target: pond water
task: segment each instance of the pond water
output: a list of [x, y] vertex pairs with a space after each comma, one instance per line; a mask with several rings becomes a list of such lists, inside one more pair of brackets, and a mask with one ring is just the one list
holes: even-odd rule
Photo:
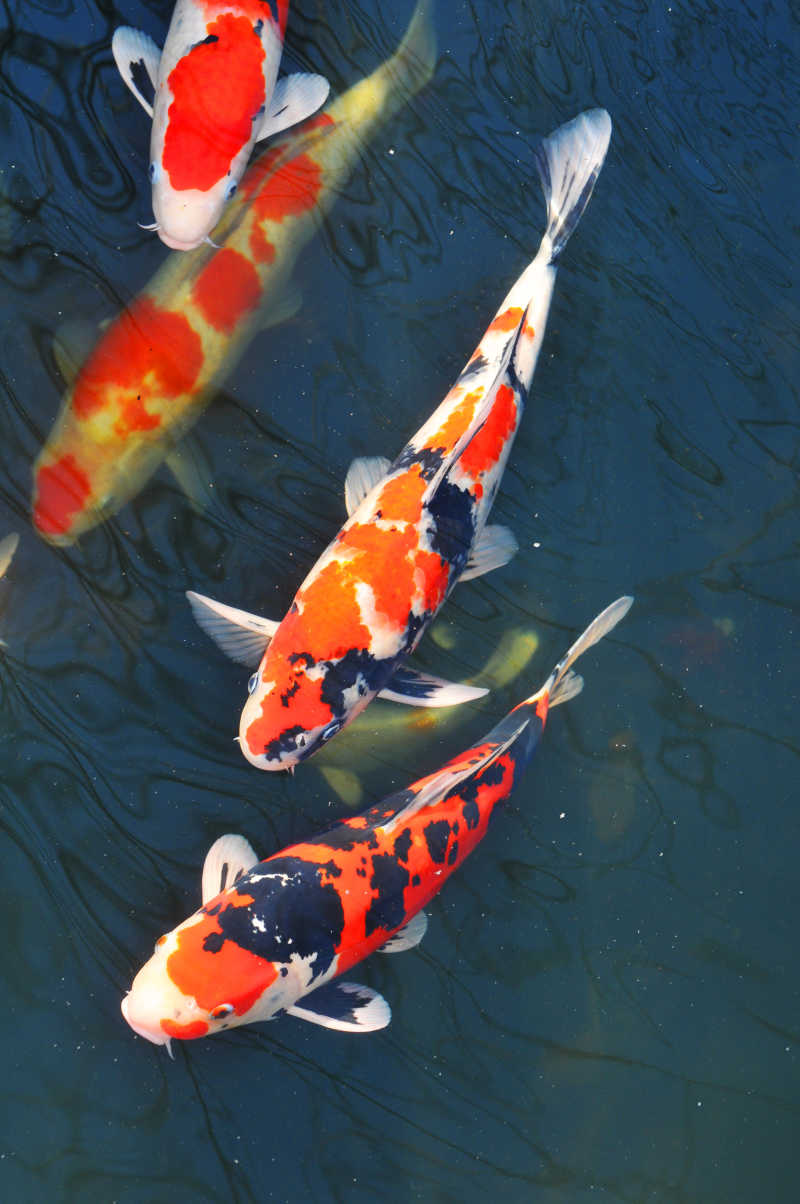
[[[794, 1201], [800, 1102], [797, 656], [800, 435], [797, 276], [798, 10], [793, 4], [437, 0], [439, 59], [433, 81], [368, 140], [339, 199], [293, 272], [304, 302], [296, 315], [257, 336], [194, 429], [192, 446], [214, 481], [210, 505], [198, 513], [162, 468], [116, 516], [64, 549], [48, 545], [31, 529], [31, 469], [65, 392], [51, 347], [65, 321], [103, 322], [142, 289], [169, 253], [151, 232], [146, 120], [114, 69], [110, 35], [123, 22], [163, 39], [170, 3], [5, 0], [2, 45], [0, 537], [19, 531], [19, 548], [0, 585], [0, 711], [5, 1003], [0, 1182], [5, 1201], [398, 1201], [711, 1202]], [[194, 624], [183, 593], [190, 588], [277, 618], [344, 518], [343, 479], [354, 455], [395, 455], [445, 393], [540, 240], [544, 209], [530, 151], [538, 137], [594, 104], [614, 117], [612, 147], [587, 212], [565, 253], [532, 395], [493, 514], [516, 532], [521, 551], [507, 567], [459, 587], [420, 647], [417, 661], [431, 671], [493, 687], [481, 702], [432, 713], [379, 702], [294, 776], [257, 773], [233, 745], [248, 672], [226, 660]], [[223, 831], [242, 831], [264, 856], [439, 766], [539, 685], [576, 632], [610, 600], [629, 591], [637, 603], [617, 632], [582, 661], [585, 693], [554, 713], [537, 758], [481, 846], [431, 905], [429, 933], [416, 951], [368, 961], [355, 975], [387, 996], [394, 1016], [385, 1032], [354, 1037], [283, 1019], [175, 1047], [175, 1061], [128, 1030], [118, 1004], [157, 938], [197, 907], [204, 852]], [[287, 32], [286, 63], [327, 74], [337, 95], [385, 60], [402, 36], [412, 3], [295, 1]]]

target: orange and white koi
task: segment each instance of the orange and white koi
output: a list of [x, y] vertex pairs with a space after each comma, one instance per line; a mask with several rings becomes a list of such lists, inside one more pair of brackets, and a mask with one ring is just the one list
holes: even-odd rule
[[[277, 80], [290, 0], [177, 0], [162, 52], [148, 35], [126, 26], [115, 30], [111, 47], [122, 78], [152, 118], [149, 171], [155, 220], [153, 227], [167, 247], [186, 251], [201, 244], [217, 223], [225, 205], [235, 193], [256, 142], [306, 119], [324, 103], [330, 86], [322, 76], [301, 73]], [[142, 90], [145, 75], [155, 91], [152, 105]]]
[[309, 573], [280, 624], [189, 592], [197, 622], [233, 658], [259, 667], [250, 680], [250, 696], [241, 712], [239, 743], [245, 758], [266, 770], [292, 769], [351, 721], [378, 695], [414, 705], [452, 705], [486, 692], [424, 676], [404, 664], [457, 581], [475, 577], [509, 561], [518, 545], [506, 528], [486, 524], [519, 423], [541, 345], [560, 254], [588, 202], [608, 146], [612, 121], [603, 109], [582, 114], [546, 139], [536, 157], [547, 204], [547, 227], [537, 255], [507, 295], [479, 345], [444, 401], [393, 462], [378, 458], [354, 461], [344, 489], [349, 519]]
[[337, 979], [374, 951], [395, 952], [416, 946], [428, 926], [423, 909], [484, 836], [495, 807], [509, 795], [530, 759], [543, 732], [550, 708], [578, 694], [584, 682], [571, 669], [574, 660], [616, 626], [633, 601], [623, 596], [598, 616], [558, 663], [540, 690], [517, 706], [481, 740], [436, 772], [322, 833], [261, 861], [243, 836], [224, 836], [211, 847], [204, 866], [201, 908], [156, 944], [154, 954], [137, 975], [121, 1006], [126, 1021], [140, 1035], [157, 1044], [210, 1035], [235, 1026], [270, 1019], [283, 1012], [334, 1029], [361, 1033], [386, 1027], [392, 1015], [387, 1001], [370, 988]]
[[216, 389], [258, 331], [287, 317], [301, 303], [289, 280], [295, 260], [341, 192], [365, 140], [431, 78], [435, 63], [435, 42], [427, 0], [421, 0], [398, 51], [379, 68], [263, 154], [248, 171], [217, 232], [219, 248], [205, 244], [193, 252], [172, 254], [146, 287], [106, 330], [79, 370], [61, 353], [62, 372], [72, 380], [56, 423], [34, 466], [33, 522], [38, 532], [52, 544], [67, 545], [130, 501], [165, 458], [188, 493], [203, 496], [203, 489], [174, 454], [177, 442], [200, 415]]

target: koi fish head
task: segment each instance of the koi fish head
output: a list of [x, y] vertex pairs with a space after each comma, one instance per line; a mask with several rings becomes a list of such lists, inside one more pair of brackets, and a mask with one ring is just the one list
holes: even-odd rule
[[198, 188], [178, 189], [171, 186], [166, 173], [155, 161], [151, 166], [152, 202], [158, 236], [164, 244], [174, 250], [187, 251], [201, 245], [218, 222], [227, 203], [234, 195], [252, 149], [252, 139], [223, 177], [205, 191]]
[[[239, 743], [245, 758], [257, 768], [268, 770], [290, 770], [315, 752], [339, 731], [366, 706], [371, 696], [363, 676], [346, 692], [337, 690], [335, 682], [336, 668], [296, 663], [290, 667], [289, 681], [282, 687], [275, 681], [264, 681], [264, 672], [255, 673], [250, 680], [251, 693], [242, 711], [240, 722]], [[341, 697], [343, 693], [350, 694], [350, 698]]]
[[273, 963], [250, 952], [225, 936], [218, 919], [221, 912], [246, 905], [251, 900], [237, 895], [230, 901], [227, 893], [213, 900], [170, 933], [160, 938], [152, 956], [136, 975], [130, 991], [121, 1002], [121, 1010], [126, 1021], [137, 1034], [156, 1044], [168, 1044], [171, 1039], [194, 1039], [257, 1020], [268, 1018], [292, 1000], [285, 999], [284, 978]]

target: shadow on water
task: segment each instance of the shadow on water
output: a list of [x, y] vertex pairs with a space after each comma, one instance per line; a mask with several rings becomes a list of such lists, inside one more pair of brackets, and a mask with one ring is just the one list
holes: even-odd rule
[[[798, 1114], [797, 789], [798, 455], [796, 249], [797, 18], [793, 6], [608, 3], [437, 2], [440, 60], [434, 82], [372, 142], [295, 273], [305, 301], [297, 317], [257, 337], [196, 429], [200, 452], [213, 471], [213, 504], [198, 514], [162, 472], [116, 518], [64, 552], [47, 547], [30, 530], [31, 466], [64, 392], [50, 345], [64, 319], [109, 317], [155, 273], [166, 251], [135, 223], [150, 221], [144, 118], [116, 74], [108, 45], [123, 21], [162, 37], [169, 3], [6, 3], [0, 40], [4, 166], [0, 174], [1, 377], [0, 537], [17, 530], [22, 539], [0, 589], [0, 714], [6, 1075], [0, 1174], [4, 1199], [243, 1201], [480, 1200], [710, 1202], [793, 1201]], [[529, 151], [532, 140], [593, 103], [608, 106], [616, 122], [611, 152], [585, 220], [564, 258], [534, 391], [493, 515], [516, 532], [521, 552], [506, 568], [457, 590], [418, 653], [422, 665], [452, 678], [478, 676], [508, 632], [526, 633], [536, 651], [477, 705], [433, 717], [379, 703], [291, 780], [253, 771], [233, 744], [248, 673], [224, 660], [193, 624], [183, 594], [188, 587], [277, 618], [344, 517], [343, 480], [353, 455], [394, 454], [442, 396], [539, 240], [543, 213]], [[196, 907], [203, 854], [219, 833], [241, 829], [264, 855], [319, 828], [346, 810], [342, 782], [361, 806], [441, 763], [537, 685], [578, 627], [624, 590], [638, 597], [625, 626], [586, 660], [584, 696], [555, 713], [539, 756], [482, 846], [434, 903], [424, 945], [400, 958], [374, 958], [358, 972], [392, 1003], [392, 1027], [372, 1037], [349, 1038], [288, 1019], [177, 1048], [174, 1064], [127, 1030], [118, 1002], [157, 937]], [[411, 7], [374, 1], [338, 6], [295, 0], [286, 44], [291, 65], [327, 73], [337, 93], [373, 69], [399, 40]]]

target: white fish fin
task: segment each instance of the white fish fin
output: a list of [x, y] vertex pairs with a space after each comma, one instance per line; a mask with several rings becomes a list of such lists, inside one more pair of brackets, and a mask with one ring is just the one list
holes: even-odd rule
[[318, 110], [327, 99], [330, 89], [329, 81], [319, 74], [297, 73], [280, 78], [275, 86], [269, 108], [262, 120], [256, 136], [258, 142], [304, 120]]
[[369, 493], [386, 475], [391, 463], [387, 457], [373, 456], [375, 457], [359, 457], [354, 459], [349, 467], [345, 482], [345, 502], [347, 514], [349, 518]]
[[487, 689], [449, 681], [403, 665], [395, 671], [388, 685], [378, 693], [378, 697], [388, 701], [393, 701], [409, 705], [427, 707], [443, 707], [457, 705], [482, 697], [489, 693]]
[[192, 591], [187, 591], [186, 595], [191, 606], [195, 620], [212, 640], [232, 659], [251, 668], [258, 665], [268, 644], [280, 623], [221, 603]]
[[530, 720], [528, 716], [521, 712], [519, 722], [513, 729], [507, 738], [481, 756], [468, 756], [463, 760], [456, 760], [432, 776], [403, 808], [384, 824], [380, 825], [382, 832], [391, 833], [404, 824], [411, 817], [430, 804], [439, 801], [452, 789], [478, 772], [483, 770], [510, 747], [529, 724]]
[[112, 52], [118, 69], [123, 80], [151, 118], [153, 117], [153, 105], [142, 93], [136, 80], [136, 68], [143, 68], [156, 92], [161, 56], [161, 51], [151, 37], [141, 31], [128, 26], [123, 26], [115, 30], [112, 40]]
[[0, 542], [0, 578], [2, 578], [6, 572], [16, 551], [19, 541], [19, 534], [13, 531]]
[[321, 1026], [339, 1031], [359, 1033], [376, 1031], [386, 1027], [391, 1020], [391, 1010], [388, 1003], [380, 994], [368, 987], [356, 983], [334, 980], [305, 995], [298, 1003], [287, 1009], [288, 1014]]
[[473, 547], [468, 562], [459, 579], [463, 581], [475, 578], [504, 565], [510, 561], [519, 549], [518, 541], [508, 527], [500, 525], [489, 525], [484, 528]]
[[421, 942], [427, 930], [428, 924], [428, 917], [424, 911], [420, 911], [380, 947], [376, 952], [387, 953], [401, 952], [415, 947]]
[[52, 350], [56, 366], [67, 385], [72, 386], [82, 365], [88, 357], [98, 339], [99, 331], [98, 324], [87, 319], [70, 319], [61, 324], [55, 332], [52, 341]]
[[167, 466], [172, 473], [181, 489], [194, 509], [199, 512], [205, 512], [213, 498], [212, 472], [208, 461], [201, 449], [199, 443], [190, 437], [185, 437], [181, 444], [173, 449], [165, 458]]
[[612, 129], [611, 119], [606, 110], [600, 108], [586, 111], [560, 127], [543, 141], [535, 153], [536, 166], [539, 172], [547, 208], [547, 230], [545, 236], [552, 244], [551, 263], [557, 259], [581, 217], [590, 198], [607, 151]]
[[202, 901], [204, 905], [221, 892], [231, 887], [260, 860], [250, 844], [243, 836], [235, 834], [226, 834], [216, 840], [209, 849], [205, 859], [202, 875]]
[[586, 651], [611, 631], [627, 613], [634, 600], [632, 596], [622, 596], [600, 613], [571, 646], [554, 668], [544, 685], [526, 701], [530, 704], [545, 694], [549, 694], [549, 705], [556, 705], [566, 701], [580, 692], [583, 686], [583, 680], [579, 675], [569, 672], [571, 665]]

